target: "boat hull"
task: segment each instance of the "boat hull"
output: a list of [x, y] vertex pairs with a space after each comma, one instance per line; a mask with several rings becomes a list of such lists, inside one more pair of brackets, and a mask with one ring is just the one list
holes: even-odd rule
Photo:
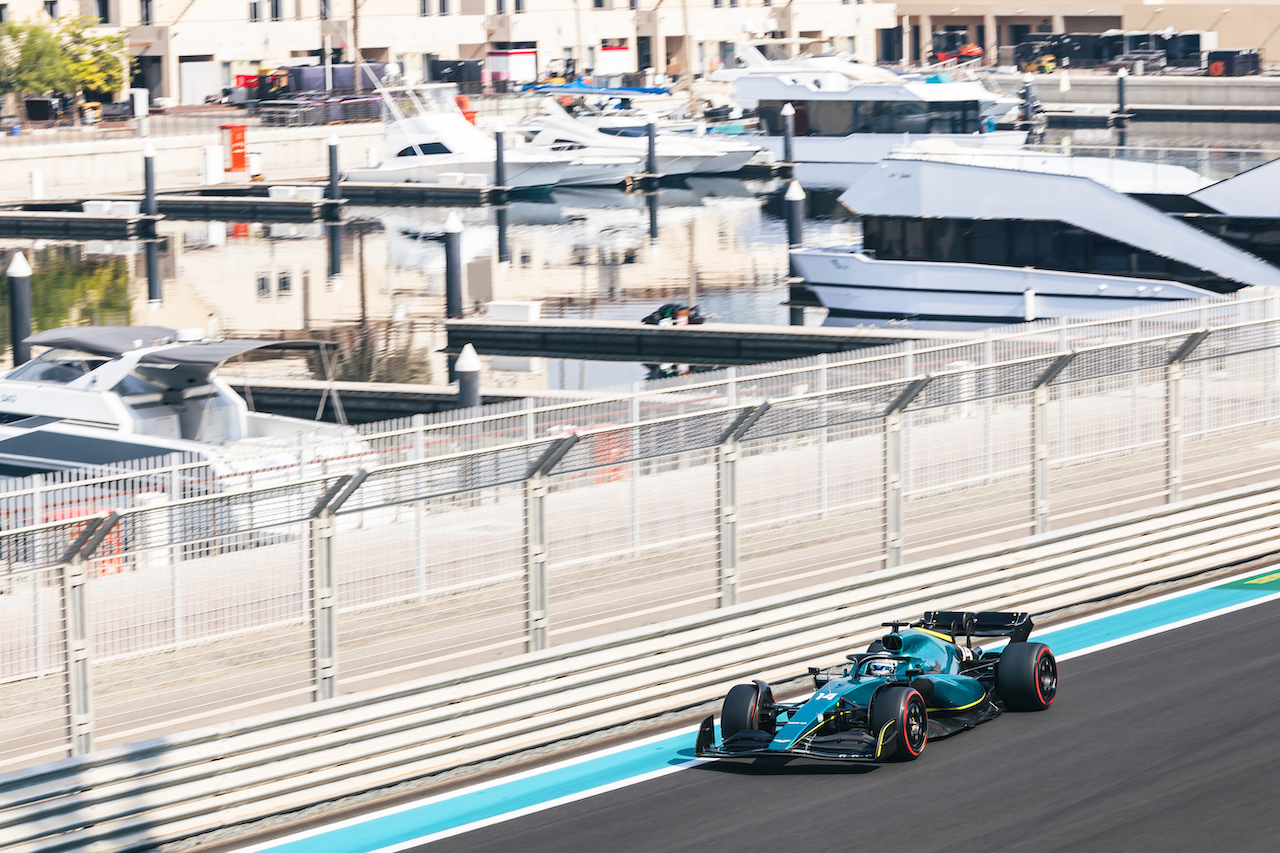
[[1207, 290], [1171, 281], [972, 264], [879, 260], [863, 254], [856, 246], [821, 249], [801, 249], [790, 254], [797, 275], [803, 278], [809, 291], [831, 312], [844, 315], [883, 318], [969, 319], [996, 322], [1018, 322], [1138, 306], [1177, 299], [1189, 299], [1214, 295]]
[[[404, 157], [378, 167], [348, 170], [344, 180], [356, 182], [417, 183], [443, 183], [450, 175], [481, 176], [473, 179], [462, 178], [462, 182], [488, 186], [495, 185], [494, 162], [475, 159], [460, 159], [436, 160], [431, 154], [424, 157]], [[561, 182], [570, 165], [570, 160], [524, 159], [509, 156], [505, 161], [505, 186], [512, 189], [528, 189], [552, 187]]]

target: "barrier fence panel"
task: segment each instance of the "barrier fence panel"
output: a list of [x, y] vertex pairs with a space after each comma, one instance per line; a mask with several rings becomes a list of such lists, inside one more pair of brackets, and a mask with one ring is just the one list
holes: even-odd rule
[[586, 401], [542, 400], [365, 426], [226, 460], [170, 459], [9, 481], [0, 498], [0, 771], [81, 751], [389, 685], [414, 678], [834, 581], [872, 569], [1013, 539], [1280, 477], [1280, 297], [1268, 291], [1096, 318], [1036, 323], [975, 336], [751, 367], [610, 391]]

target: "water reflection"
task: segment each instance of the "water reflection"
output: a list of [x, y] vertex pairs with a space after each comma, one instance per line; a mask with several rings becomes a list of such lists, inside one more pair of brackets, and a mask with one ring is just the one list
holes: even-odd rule
[[[0, 240], [0, 254], [23, 249], [32, 261], [36, 330], [83, 323], [135, 323], [206, 328], [228, 335], [330, 338], [341, 345], [335, 376], [342, 379], [443, 384], [450, 378], [444, 354], [445, 258], [439, 239], [450, 211], [462, 219], [463, 315], [480, 316], [498, 302], [541, 317], [638, 320], [665, 302], [696, 304], [708, 315], [729, 322], [786, 324], [787, 309], [785, 225], [772, 211], [781, 209], [781, 183], [703, 177], [647, 194], [581, 188], [515, 201], [503, 208], [350, 208], [343, 224], [281, 224], [161, 221], [159, 240], [149, 245], [133, 242]], [[486, 387], [577, 388], [645, 379], [650, 370], [642, 365], [587, 365], [494, 357], [481, 381]], [[810, 222], [809, 241], [848, 240], [852, 223], [838, 218]], [[310, 367], [302, 362], [271, 362], [252, 368], [260, 375], [304, 377]]]

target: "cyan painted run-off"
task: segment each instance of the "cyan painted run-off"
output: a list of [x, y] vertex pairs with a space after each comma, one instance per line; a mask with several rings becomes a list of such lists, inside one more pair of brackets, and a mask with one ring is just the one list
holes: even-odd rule
[[[693, 727], [671, 736], [561, 764], [488, 785], [471, 788], [391, 812], [384, 812], [325, 830], [252, 848], [259, 853], [368, 853], [533, 808], [620, 784], [693, 762]], [[1060, 656], [1129, 638], [1227, 609], [1246, 605], [1280, 594], [1280, 572], [1273, 572], [1206, 588], [1201, 588], [1038, 634], [1036, 640], [1047, 643]]]

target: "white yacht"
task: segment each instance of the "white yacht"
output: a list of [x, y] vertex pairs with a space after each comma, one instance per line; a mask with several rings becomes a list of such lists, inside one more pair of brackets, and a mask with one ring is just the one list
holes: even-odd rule
[[256, 350], [317, 349], [333, 345], [317, 341], [206, 339], [201, 330], [176, 330], [155, 326], [84, 326], [44, 331], [24, 339], [27, 344], [48, 349], [0, 378], [0, 475], [17, 476], [182, 453], [208, 459], [226, 473], [236, 471], [235, 458], [278, 451], [297, 462], [298, 434], [336, 439], [338, 454], [349, 455], [366, 451], [353, 428], [257, 412], [215, 372], [224, 361]]
[[[623, 156], [640, 158], [643, 164], [648, 155], [648, 138], [610, 134], [578, 121], [557, 104], [548, 100], [541, 115], [522, 121], [520, 127], [530, 137], [531, 147], [565, 151], [586, 156]], [[654, 143], [660, 174], [671, 176], [729, 173], [738, 171], [759, 153], [760, 147], [725, 138], [680, 134], [660, 134]]]
[[[861, 244], [799, 249], [790, 253], [796, 273], [834, 317], [1016, 322], [1230, 292], [1251, 285], [1280, 286], [1280, 269], [1260, 256], [1269, 254], [1265, 239], [1250, 244], [1240, 219], [1227, 222], [1202, 200], [1208, 190], [1193, 193], [1204, 213], [1177, 217], [1086, 177], [899, 157], [878, 164], [841, 196], [841, 202], [861, 215]], [[1234, 194], [1219, 188], [1220, 196], [1251, 197], [1237, 182]], [[1225, 183], [1251, 180], [1249, 172]]]
[[733, 82], [735, 101], [745, 109], [758, 111], [761, 135], [746, 138], [761, 145], [779, 160], [784, 158], [785, 121], [780, 112], [788, 102], [795, 109], [793, 151], [796, 177], [806, 189], [844, 189], [895, 148], [926, 138], [943, 138], [971, 148], [989, 151], [1014, 149], [1026, 143], [1027, 132], [989, 130], [993, 123], [1019, 105], [1016, 98], [991, 91], [976, 81], [951, 82], [942, 75], [908, 76], [834, 56], [804, 56], [787, 60], [767, 60], [750, 44], [738, 44], [734, 50], [742, 66], [713, 73], [711, 78]]
[[[421, 183], [464, 182], [472, 179], [463, 176], [480, 176], [477, 180], [491, 186], [495, 181], [496, 144], [494, 138], [472, 124], [457, 110], [429, 112], [399, 119], [390, 123], [385, 132], [383, 162], [376, 167], [349, 169], [345, 174], [345, 180], [359, 182], [400, 182]], [[574, 163], [575, 157], [543, 149], [531, 149], [527, 147], [505, 149], [505, 186], [514, 189], [548, 188], [559, 184]]]

